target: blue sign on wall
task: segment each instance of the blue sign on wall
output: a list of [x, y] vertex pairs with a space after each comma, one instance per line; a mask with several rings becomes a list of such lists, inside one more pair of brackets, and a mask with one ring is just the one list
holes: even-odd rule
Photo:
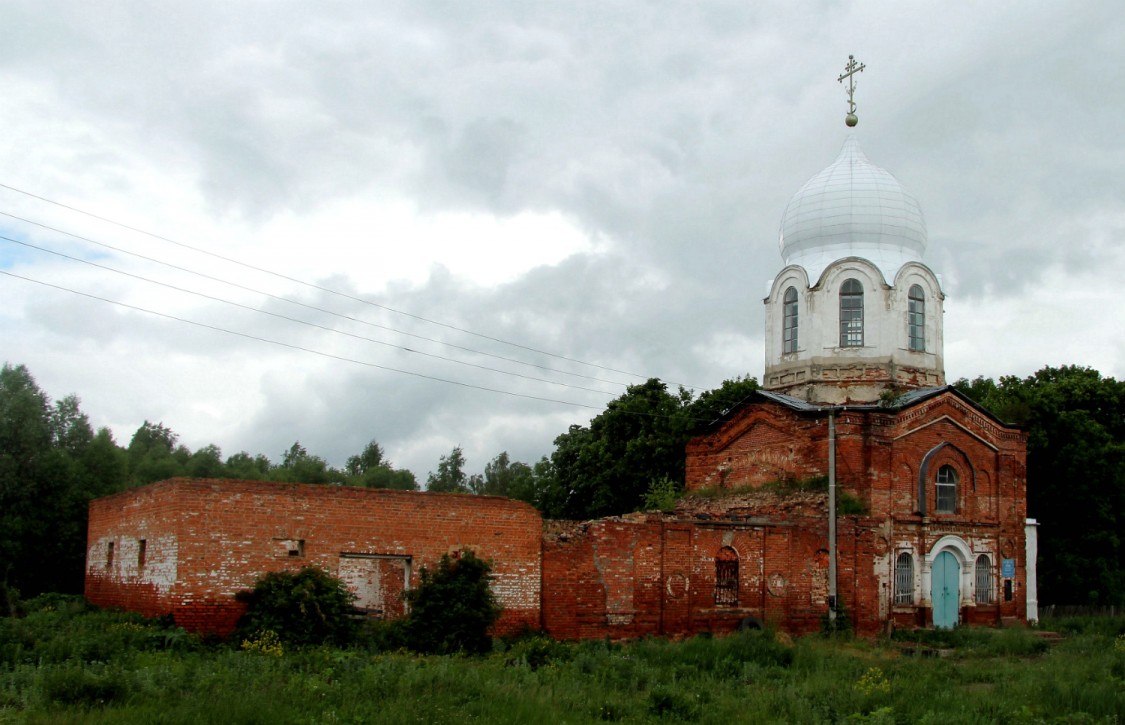
[[1015, 559], [1002, 559], [1002, 578], [1015, 578]]

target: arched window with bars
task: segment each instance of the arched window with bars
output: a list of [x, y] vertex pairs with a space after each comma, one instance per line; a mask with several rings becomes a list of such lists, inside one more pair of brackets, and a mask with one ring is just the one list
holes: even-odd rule
[[925, 299], [924, 292], [921, 286], [916, 284], [910, 287], [908, 295], [908, 344], [911, 351], [925, 352]]
[[715, 558], [716, 579], [715, 584], [715, 606], [738, 607], [739, 595], [739, 561], [737, 552], [732, 547], [722, 547]]
[[783, 303], [783, 353], [795, 353], [798, 349], [798, 295], [795, 287], [790, 287], [784, 292]]
[[908, 552], [902, 552], [896, 558], [895, 567], [894, 590], [894, 605], [914, 605], [914, 567], [912, 555]]
[[981, 604], [991, 604], [994, 600], [993, 577], [991, 558], [987, 555], [982, 554], [977, 557], [975, 564], [975, 602]]
[[854, 278], [849, 278], [842, 284], [839, 295], [840, 347], [862, 347], [864, 343], [864, 297], [862, 284]]

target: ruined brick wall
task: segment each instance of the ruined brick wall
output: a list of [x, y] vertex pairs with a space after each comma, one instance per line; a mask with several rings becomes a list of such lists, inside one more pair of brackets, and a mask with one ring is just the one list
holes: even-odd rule
[[786, 479], [800, 479], [824, 474], [827, 448], [827, 429], [824, 420], [800, 415], [778, 404], [762, 402], [744, 408], [718, 430], [710, 434], [696, 437], [687, 443], [685, 476], [686, 488], [690, 491], [705, 488], [737, 488]]
[[548, 522], [544, 537], [543, 574], [543, 628], [554, 636], [566, 639], [586, 639], [603, 637], [611, 633], [622, 638], [659, 633], [658, 611], [659, 599], [652, 590], [660, 586], [659, 562], [652, 561], [652, 551], [660, 545], [660, 524], [641, 518], [617, 517], [587, 522]]
[[[649, 635], [668, 636], [730, 632], [748, 618], [796, 633], [818, 631], [828, 603], [827, 518], [819, 515], [745, 515], [736, 513], [726, 517], [637, 515], [587, 522], [548, 522], [544, 540], [543, 625], [548, 634], [561, 639], [615, 638], [624, 639]], [[860, 630], [870, 634], [879, 631], [877, 582], [869, 564], [873, 538], [870, 529], [842, 519], [839, 529], [838, 590]], [[737, 560], [736, 588], [719, 593], [717, 558]]]
[[[405, 582], [395, 581], [400, 575], [416, 586], [420, 567], [434, 565], [442, 555], [467, 547], [493, 563], [493, 588], [505, 610], [496, 630], [501, 633], [539, 625], [541, 516], [527, 504], [502, 498], [364, 489], [331, 486], [220, 480], [175, 479], [97, 500], [91, 504], [86, 593], [94, 604], [122, 606], [149, 614], [173, 614], [180, 625], [196, 631], [230, 632], [242, 611], [233, 597], [236, 591], [249, 588], [263, 572], [313, 565], [342, 576], [365, 596], [370, 609], [389, 616]], [[170, 573], [146, 600], [147, 577], [132, 578], [116, 553], [133, 551], [146, 536], [146, 550], [156, 553], [151, 542], [160, 541], [166, 554], [158, 561]], [[110, 543], [114, 549], [115, 566], [104, 567]]]

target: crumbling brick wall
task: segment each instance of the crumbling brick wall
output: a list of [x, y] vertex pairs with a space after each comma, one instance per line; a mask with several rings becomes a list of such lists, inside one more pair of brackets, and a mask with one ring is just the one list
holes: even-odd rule
[[[369, 582], [398, 570], [416, 584], [421, 566], [433, 566], [442, 555], [467, 547], [493, 564], [493, 588], [505, 609], [495, 631], [502, 633], [539, 625], [541, 518], [532, 506], [504, 498], [365, 489], [332, 486], [221, 480], [173, 479], [91, 502], [85, 591], [90, 602], [104, 606], [119, 606], [149, 615], [173, 615], [178, 624], [192, 630], [226, 634], [232, 630], [243, 609], [234, 599], [235, 592], [248, 588], [265, 572], [315, 565], [334, 574], [370, 559]], [[390, 596], [402, 589], [385, 580], [382, 586]]]
[[[818, 631], [827, 608], [827, 518], [815, 511], [796, 514], [760, 506], [753, 512], [731, 510], [725, 516], [687, 509], [672, 515], [635, 515], [584, 522], [548, 522], [544, 538], [543, 624], [547, 632], [560, 639], [627, 638], [730, 632], [746, 621], [775, 625], [794, 633]], [[877, 582], [871, 567], [871, 531], [853, 520], [840, 521], [839, 593], [855, 616], [858, 629], [874, 634], [880, 627], [876, 614], [866, 614], [877, 601]], [[734, 590], [718, 593], [717, 563], [718, 558], [737, 560]]]

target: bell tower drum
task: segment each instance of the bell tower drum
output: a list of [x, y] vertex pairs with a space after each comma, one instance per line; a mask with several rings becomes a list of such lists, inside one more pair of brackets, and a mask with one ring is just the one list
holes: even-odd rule
[[[918, 201], [891, 173], [869, 162], [852, 132], [834, 162], [803, 185], [788, 204], [781, 221], [779, 245], [784, 266], [770, 284], [765, 302], [766, 331], [764, 388], [789, 394], [816, 403], [874, 402], [887, 395], [944, 384], [942, 321], [944, 295], [938, 277], [922, 260], [927, 244], [926, 224]], [[845, 123], [855, 127], [854, 74], [865, 69], [851, 57], [841, 80], [849, 80], [849, 111]]]

